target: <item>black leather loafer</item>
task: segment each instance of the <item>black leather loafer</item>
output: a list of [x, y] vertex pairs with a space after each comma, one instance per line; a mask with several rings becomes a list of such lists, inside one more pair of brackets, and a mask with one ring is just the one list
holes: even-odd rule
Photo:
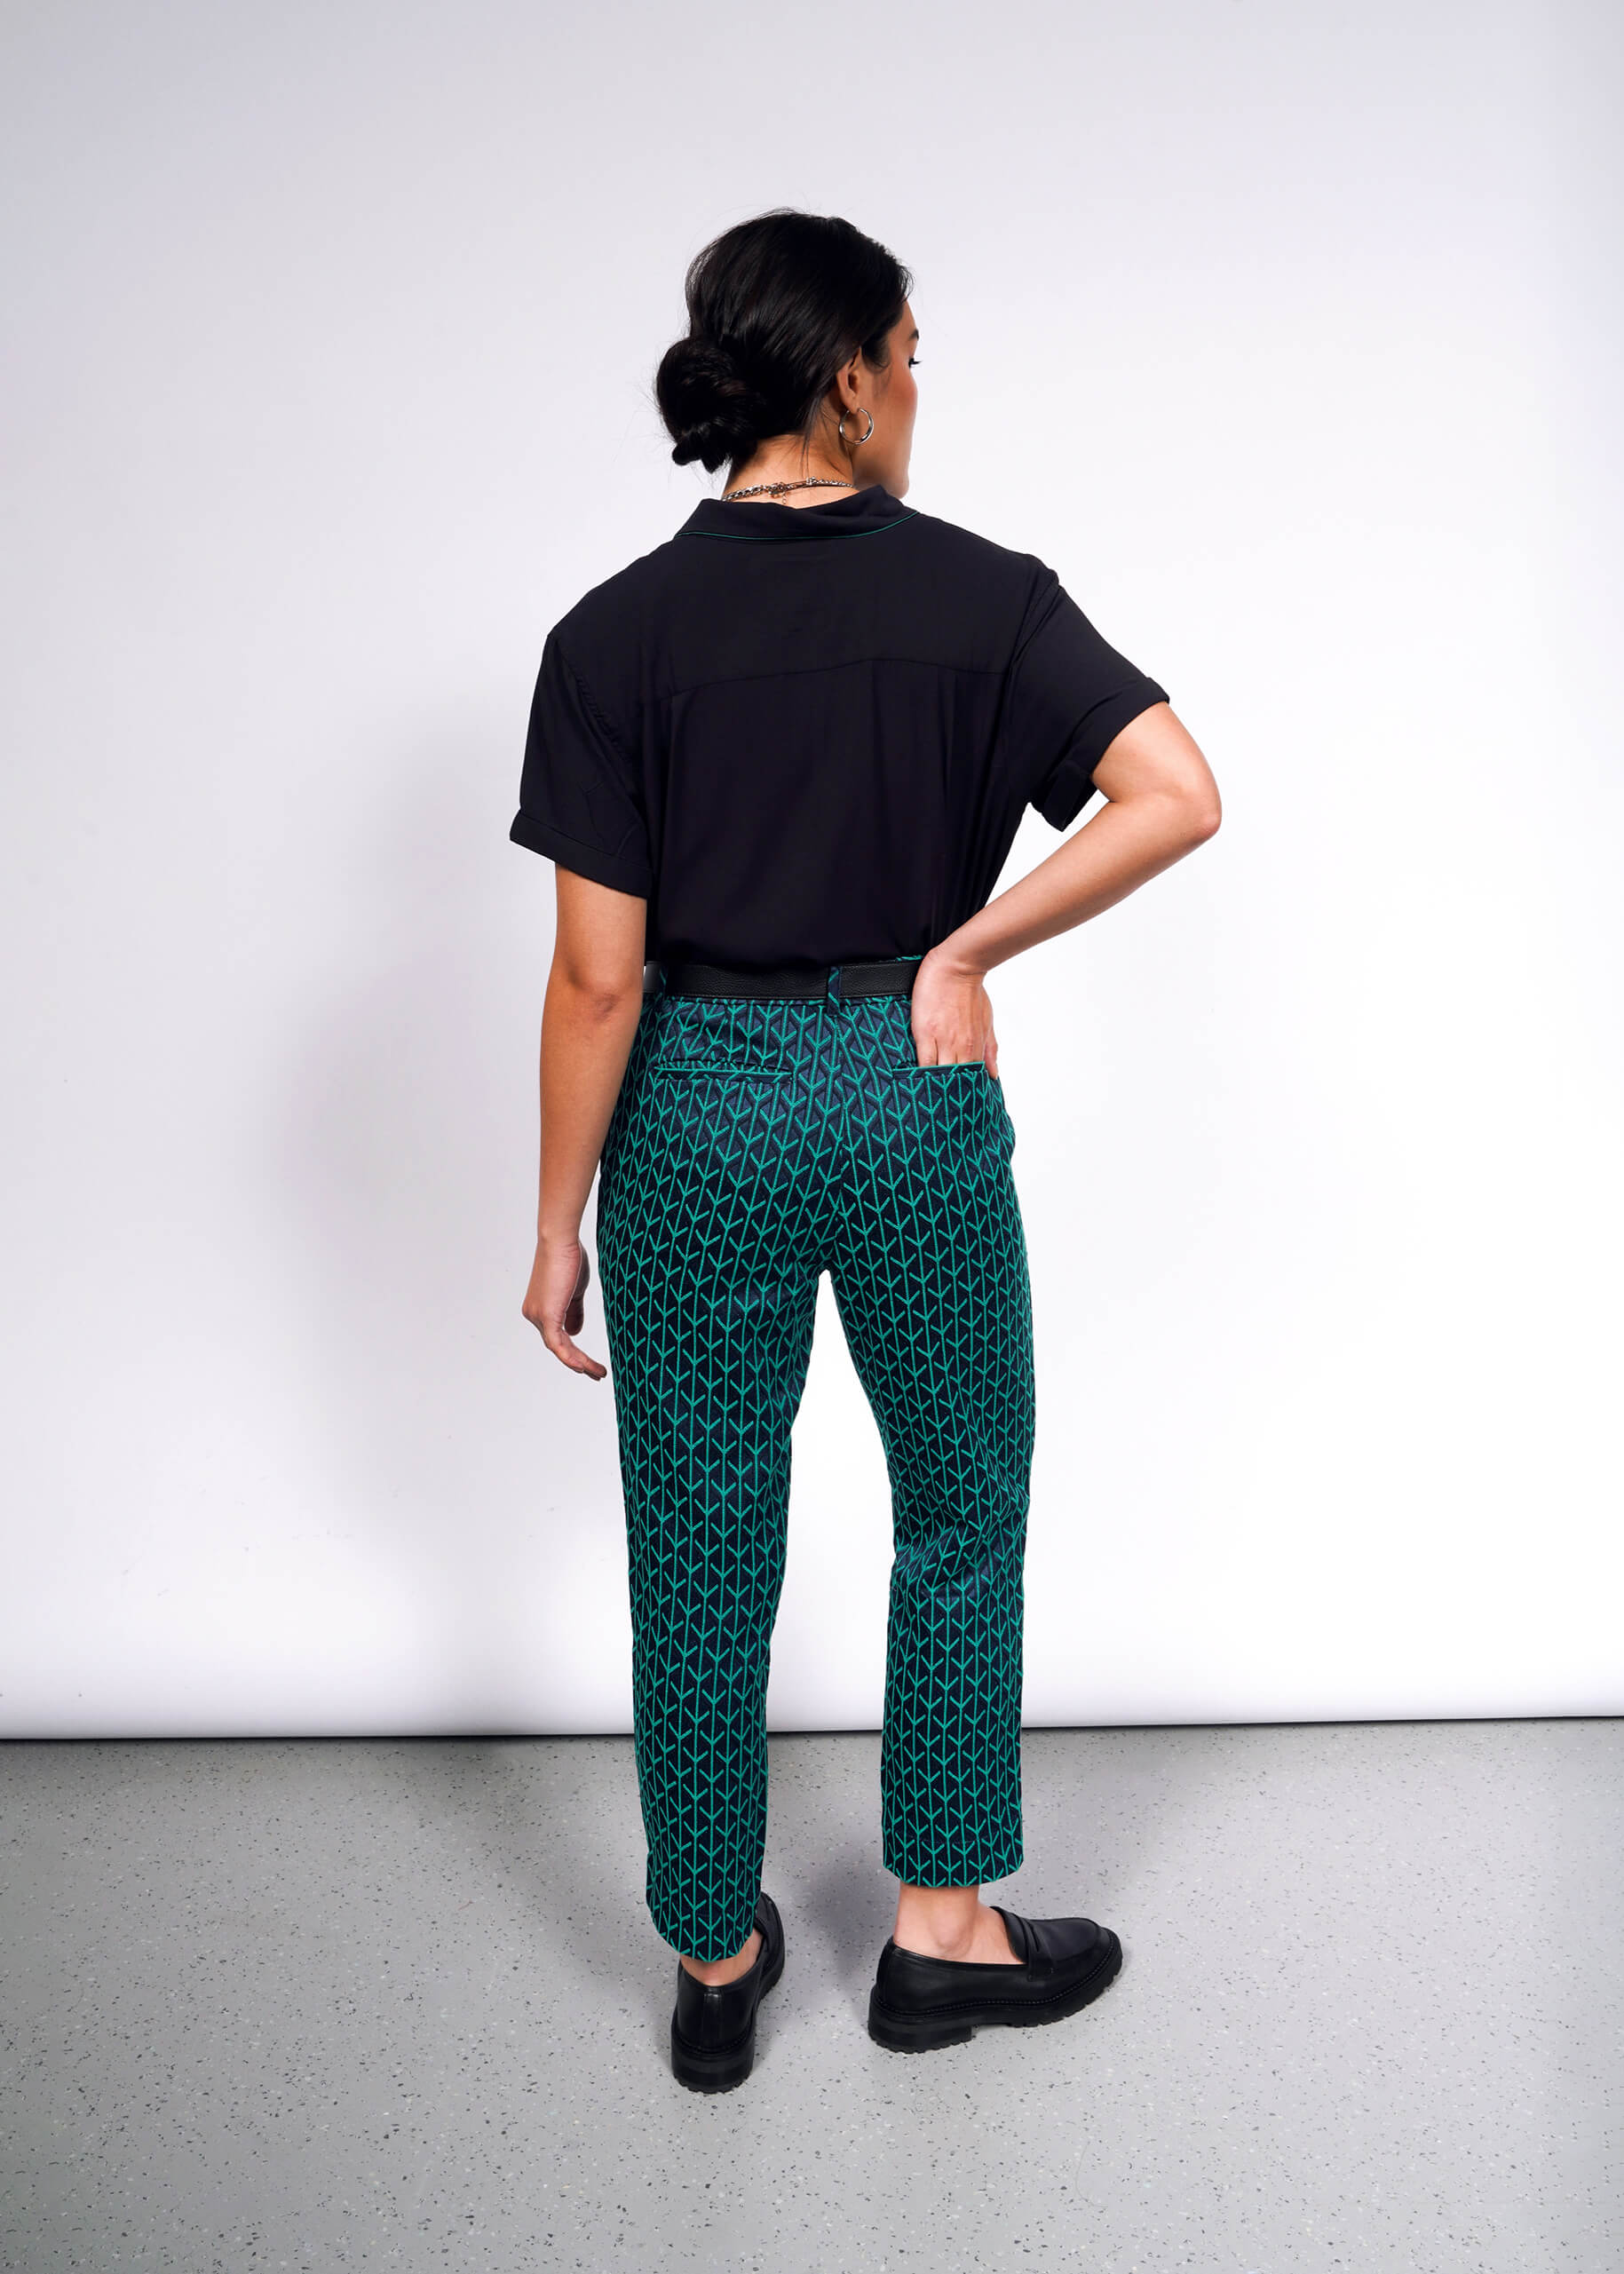
[[868, 2034], [885, 2048], [899, 2051], [921, 2051], [967, 2041], [978, 2027], [997, 2024], [1026, 2026], [1045, 2024], [1073, 2014], [1102, 1993], [1114, 1978], [1122, 1963], [1122, 1947], [1115, 1932], [1085, 1918], [1030, 1921], [994, 1905], [1003, 1921], [1018, 1964], [1010, 1965], [939, 1960], [899, 1948], [892, 1937], [881, 1953], [868, 2011]]
[[785, 1950], [781, 1919], [772, 1898], [760, 1891], [753, 1925], [761, 1930], [762, 1942], [752, 1967], [734, 1982], [717, 1986], [703, 1985], [678, 1960], [677, 1999], [671, 2023], [672, 2070], [677, 2080], [691, 2089], [711, 2092], [729, 2090], [746, 2080], [753, 2066], [757, 2014], [761, 1998], [777, 1983], [783, 1970]]

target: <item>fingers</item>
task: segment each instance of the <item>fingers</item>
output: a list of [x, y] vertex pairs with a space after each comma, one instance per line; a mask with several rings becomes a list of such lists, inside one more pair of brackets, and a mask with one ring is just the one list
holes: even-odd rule
[[985, 1042], [968, 1041], [962, 1045], [949, 1043], [946, 1046], [936, 1037], [915, 1037], [919, 1066], [951, 1063], [972, 1063], [978, 1059], [986, 1064], [990, 1073], [997, 1074], [998, 1058], [996, 1036], [989, 1034]]
[[593, 1380], [601, 1380], [606, 1377], [606, 1367], [577, 1347], [570, 1334], [562, 1326], [551, 1325], [541, 1329], [544, 1343], [551, 1352], [570, 1370], [582, 1374]]

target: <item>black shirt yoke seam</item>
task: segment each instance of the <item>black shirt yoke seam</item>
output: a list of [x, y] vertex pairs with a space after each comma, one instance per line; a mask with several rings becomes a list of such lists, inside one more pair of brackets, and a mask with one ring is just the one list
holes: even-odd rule
[[1000, 665], [981, 666], [946, 662], [937, 659], [888, 654], [855, 657], [831, 662], [790, 666], [777, 665], [760, 670], [715, 676], [657, 693], [655, 699], [662, 703], [714, 686], [741, 685], [763, 679], [777, 679], [852, 670], [875, 664], [895, 664], [959, 677], [976, 676], [1000, 678], [1007, 667]]

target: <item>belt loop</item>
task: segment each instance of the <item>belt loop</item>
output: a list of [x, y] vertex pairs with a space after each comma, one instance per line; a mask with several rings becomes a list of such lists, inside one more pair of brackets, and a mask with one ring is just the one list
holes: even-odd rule
[[840, 984], [841, 965], [836, 964], [829, 967], [827, 981], [827, 998], [828, 1002], [836, 1005], [842, 1002], [843, 999]]

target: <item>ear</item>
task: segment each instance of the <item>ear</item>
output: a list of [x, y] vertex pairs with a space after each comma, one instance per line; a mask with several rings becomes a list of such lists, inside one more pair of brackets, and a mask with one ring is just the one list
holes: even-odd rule
[[836, 374], [835, 384], [838, 394], [839, 408], [843, 411], [855, 411], [864, 401], [863, 379], [867, 368], [863, 361], [860, 349]]

